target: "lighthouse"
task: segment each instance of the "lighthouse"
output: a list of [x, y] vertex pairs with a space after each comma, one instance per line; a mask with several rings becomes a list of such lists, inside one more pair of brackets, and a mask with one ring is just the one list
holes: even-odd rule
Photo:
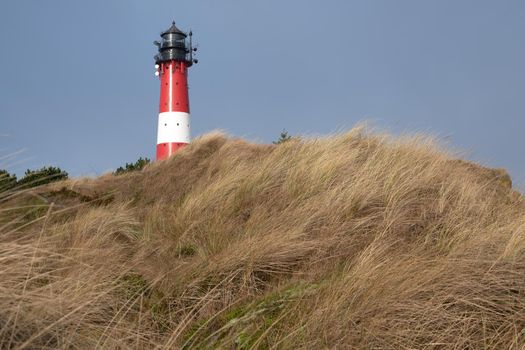
[[163, 160], [168, 158], [190, 142], [190, 110], [188, 92], [188, 68], [199, 61], [193, 58], [193, 54], [197, 49], [192, 47], [192, 32], [186, 33], [180, 30], [173, 22], [170, 28], [160, 34], [162, 40], [153, 42], [158, 48], [158, 53], [155, 57], [155, 75], [159, 77], [160, 83], [160, 100], [158, 121], [156, 159]]

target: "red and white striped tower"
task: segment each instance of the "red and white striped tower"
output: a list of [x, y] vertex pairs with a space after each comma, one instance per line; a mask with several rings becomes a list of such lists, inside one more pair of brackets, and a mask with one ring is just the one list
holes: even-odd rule
[[162, 33], [160, 42], [154, 42], [159, 51], [155, 58], [156, 75], [160, 78], [160, 103], [158, 125], [156, 159], [161, 160], [167, 159], [179, 149], [190, 142], [190, 111], [188, 93], [188, 68], [198, 61], [193, 58], [193, 53], [197, 49], [192, 47], [192, 32], [185, 33], [176, 27], [174, 21], [171, 27]]

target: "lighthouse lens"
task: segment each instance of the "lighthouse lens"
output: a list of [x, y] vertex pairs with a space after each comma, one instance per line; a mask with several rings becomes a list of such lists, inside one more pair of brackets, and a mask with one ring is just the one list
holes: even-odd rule
[[168, 33], [170, 34], [165, 34], [163, 38], [167, 41], [184, 41], [185, 37], [183, 34], [173, 33]]

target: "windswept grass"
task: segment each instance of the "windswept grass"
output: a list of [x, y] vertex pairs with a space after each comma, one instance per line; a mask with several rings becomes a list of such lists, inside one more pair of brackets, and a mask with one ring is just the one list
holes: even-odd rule
[[438, 147], [432, 139], [420, 136], [393, 138], [356, 128], [345, 134], [310, 140], [293, 139], [278, 145], [255, 145], [214, 132], [202, 137], [167, 161], [148, 165], [144, 170], [116, 177], [109, 174], [96, 179], [73, 179], [34, 189], [0, 194], [0, 348], [26, 349], [41, 348], [141, 348], [267, 349], [271, 348], [440, 349], [522, 349], [525, 345], [525, 203], [522, 195], [512, 189], [510, 178], [503, 170], [489, 169], [457, 159]]

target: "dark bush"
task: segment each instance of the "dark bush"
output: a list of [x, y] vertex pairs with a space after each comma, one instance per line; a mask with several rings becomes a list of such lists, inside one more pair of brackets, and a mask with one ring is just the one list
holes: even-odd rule
[[68, 178], [68, 173], [62, 170], [58, 167], [48, 166], [37, 170], [33, 170], [27, 169], [23, 177], [17, 182], [17, 186], [23, 188], [35, 187], [38, 186], [57, 181], [63, 180]]
[[115, 170], [114, 175], [119, 175], [134, 171], [142, 170], [146, 165], [150, 163], [150, 159], [148, 158], [144, 158], [140, 157], [135, 163], [126, 163], [125, 167], [120, 167]]
[[275, 141], [273, 141], [273, 144], [279, 144], [283, 143], [292, 139], [292, 138], [288, 133], [286, 130], [283, 130], [280, 135], [279, 139]]
[[7, 171], [2, 169], [0, 169], [0, 192], [6, 191], [16, 186], [17, 182], [17, 178], [15, 174], [11, 174]]

